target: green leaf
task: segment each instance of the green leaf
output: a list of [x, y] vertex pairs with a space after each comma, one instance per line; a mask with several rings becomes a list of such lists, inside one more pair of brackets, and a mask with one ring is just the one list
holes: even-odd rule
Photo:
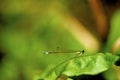
[[95, 55], [84, 55], [70, 58], [57, 65], [53, 67], [53, 66], [48, 68], [48, 70], [47, 70], [43, 73], [42, 74], [37, 76], [38, 79], [51, 80], [55, 80], [62, 74], [66, 75], [67, 76], [76, 76], [85, 74], [94, 75], [100, 73], [109, 69], [114, 63], [118, 58], [118, 57], [109, 53], [103, 54], [104, 53], [99, 53]]
[[120, 19], [120, 10], [117, 10], [112, 17], [111, 23], [110, 26], [111, 26], [110, 29], [110, 34], [109, 34], [107, 43], [104, 50], [108, 52], [110, 52], [113, 46], [117, 40], [119, 37], [120, 39], [120, 30], [119, 32], [120, 28], [120, 21], [119, 23]]

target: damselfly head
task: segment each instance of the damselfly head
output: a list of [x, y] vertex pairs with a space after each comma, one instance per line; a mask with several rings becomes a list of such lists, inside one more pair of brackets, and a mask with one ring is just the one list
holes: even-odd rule
[[83, 55], [84, 51], [85, 50], [81, 51], [79, 50], [75, 52], [78, 54], [82, 53]]
[[83, 53], [86, 51], [82, 50], [82, 54]]

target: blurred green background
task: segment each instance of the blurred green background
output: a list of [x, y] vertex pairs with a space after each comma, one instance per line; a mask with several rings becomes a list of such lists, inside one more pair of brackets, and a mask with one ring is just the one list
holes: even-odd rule
[[[119, 28], [120, 24], [119, 22], [120, 18], [120, 14], [119, 7], [120, 1], [118, 0], [97, 0], [99, 1], [93, 0], [94, 1], [88, 0], [0, 0], [0, 80], [33, 80], [34, 76], [41, 73], [49, 66], [54, 65], [61, 61], [61, 62], [70, 57], [75, 55], [74, 53], [68, 54], [61, 54], [45, 55], [44, 52], [49, 51], [68, 51], [85, 50], [86, 55], [87, 54], [93, 54], [93, 55], [98, 52], [111, 52], [114, 54], [118, 54], [119, 56], [120, 38], [119, 40], [120, 35]], [[115, 80], [120, 80], [119, 76], [120, 72], [118, 72], [119, 68], [114, 67], [116, 68], [111, 69], [116, 73], [112, 76], [116, 78], [110, 79], [106, 76], [110, 75], [110, 73], [105, 73], [106, 80]]]

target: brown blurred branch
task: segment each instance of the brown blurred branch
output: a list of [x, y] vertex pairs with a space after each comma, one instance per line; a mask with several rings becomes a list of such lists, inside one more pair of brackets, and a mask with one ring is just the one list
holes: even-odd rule
[[98, 34], [102, 40], [105, 40], [107, 36], [108, 32], [108, 24], [106, 16], [104, 12], [103, 5], [102, 7], [101, 0], [88, 0], [93, 13], [94, 18], [96, 22], [96, 26], [97, 24], [96, 29]]

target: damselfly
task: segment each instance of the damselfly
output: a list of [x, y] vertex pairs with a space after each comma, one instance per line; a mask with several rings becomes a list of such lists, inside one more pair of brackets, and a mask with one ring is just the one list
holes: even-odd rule
[[61, 51], [57, 52], [58, 51], [54, 52], [47, 52], [49, 51], [45, 52], [43, 53], [45, 54], [52, 54], [65, 53], [77, 53], [78, 56], [84, 54], [85, 51], [84, 50], [80, 51], [82, 50], [77, 50], [75, 51], [63, 51], [59, 52]]

